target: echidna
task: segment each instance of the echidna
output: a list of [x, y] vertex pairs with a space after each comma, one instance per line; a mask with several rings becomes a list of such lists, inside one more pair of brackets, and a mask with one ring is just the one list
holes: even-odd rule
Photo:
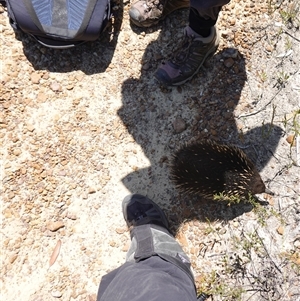
[[171, 179], [179, 190], [187, 193], [191, 195], [196, 195], [210, 198], [221, 194], [227, 197], [248, 197], [249, 193], [252, 195], [265, 192], [265, 186], [258, 172], [253, 163], [249, 160], [244, 152], [240, 149], [232, 145], [221, 144], [208, 140], [187, 145], [176, 152], [173, 156], [171, 163]]

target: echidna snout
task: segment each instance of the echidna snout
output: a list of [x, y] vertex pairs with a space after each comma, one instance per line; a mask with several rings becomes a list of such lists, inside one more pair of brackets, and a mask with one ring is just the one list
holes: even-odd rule
[[178, 150], [173, 156], [171, 164], [171, 179], [180, 191], [192, 195], [197, 195], [211, 198], [218, 194], [222, 194], [225, 196], [231, 196], [246, 197], [250, 194], [256, 194], [264, 192], [266, 188], [259, 174], [254, 165], [248, 158], [242, 150], [232, 145], [219, 144], [210, 140], [194, 143], [186, 146]]
[[266, 189], [265, 185], [262, 180], [258, 173], [258, 171], [256, 177], [255, 176], [251, 183], [251, 189], [250, 189], [252, 194], [258, 194], [262, 193], [266, 191]]

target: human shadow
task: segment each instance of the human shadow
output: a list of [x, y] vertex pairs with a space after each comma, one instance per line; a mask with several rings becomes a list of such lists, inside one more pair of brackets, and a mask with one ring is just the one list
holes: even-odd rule
[[[141, 168], [129, 174], [122, 179], [123, 184], [133, 193], [140, 193], [148, 196], [163, 207], [171, 223], [171, 228], [175, 233], [183, 221], [191, 220], [210, 221], [220, 220], [227, 221], [252, 210], [252, 205], [248, 203], [241, 203], [229, 206], [226, 202], [220, 202], [193, 197], [182, 194], [175, 189], [169, 178], [169, 166], [170, 158], [177, 148], [187, 142], [202, 139], [212, 139], [241, 146], [260, 171], [267, 164], [276, 148], [282, 132], [280, 128], [268, 123], [243, 132], [237, 126], [235, 115], [236, 107], [251, 106], [255, 107], [255, 102], [249, 104], [245, 98], [239, 103], [241, 99], [241, 93], [247, 79], [244, 56], [237, 49], [225, 48], [208, 60], [198, 74], [189, 82], [180, 87], [166, 88], [159, 85], [153, 77], [153, 73], [157, 67], [165, 48], [171, 53], [170, 38], [176, 36], [176, 31], [181, 30], [181, 23], [167, 24], [171, 21], [167, 18], [160, 28], [162, 29], [158, 38], [147, 46], [143, 56], [140, 79], [129, 78], [122, 84], [122, 97], [123, 105], [118, 111], [118, 115], [134, 139], [142, 148], [150, 163], [148, 167]], [[180, 19], [180, 12], [171, 19]], [[261, 135], [267, 129], [268, 135]]]
[[80, 70], [88, 75], [105, 72], [111, 61], [117, 44], [118, 38], [122, 23], [123, 15], [123, 2], [119, 0], [114, 0], [110, 3], [113, 9], [113, 17], [108, 23], [105, 29], [97, 40], [92, 42], [87, 42], [71, 48], [65, 49], [58, 49], [48, 48], [42, 45], [29, 35], [23, 33], [19, 30], [15, 31], [16, 38], [22, 42], [24, 54], [35, 70], [46, 70], [53, 72], [65, 73]]

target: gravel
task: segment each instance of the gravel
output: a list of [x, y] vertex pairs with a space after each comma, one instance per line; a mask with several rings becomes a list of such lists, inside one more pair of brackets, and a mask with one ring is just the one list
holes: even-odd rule
[[[146, 31], [130, 26], [128, 14], [130, 3], [114, 3], [116, 17], [110, 35], [104, 34], [98, 41], [67, 50], [52, 50], [39, 45], [30, 37], [14, 33], [9, 24], [5, 8], [0, 5], [1, 43], [1, 72], [0, 123], [1, 155], [1, 300], [47, 301], [56, 299], [94, 301], [101, 277], [124, 262], [130, 239], [121, 211], [121, 201], [129, 193], [142, 193], [153, 199], [164, 209], [170, 221], [174, 234], [191, 259], [198, 290], [213, 293], [209, 300], [299, 300], [300, 232], [300, 210], [299, 159], [295, 142], [299, 132], [300, 119], [299, 24], [284, 21], [281, 16], [295, 5], [291, 0], [269, 6], [269, 1], [233, 1], [222, 10], [218, 24], [222, 38], [218, 51], [191, 81], [180, 87], [166, 88], [159, 85], [152, 76], [158, 64], [172, 53], [180, 38], [187, 19], [187, 9], [175, 12], [160, 24]], [[267, 186], [275, 195], [262, 194], [258, 198], [267, 205], [256, 207], [250, 204], [239, 204], [228, 207], [225, 203], [194, 199], [179, 194], [169, 180], [168, 161], [174, 150], [185, 143], [199, 139], [214, 139], [240, 146], [254, 162]]]

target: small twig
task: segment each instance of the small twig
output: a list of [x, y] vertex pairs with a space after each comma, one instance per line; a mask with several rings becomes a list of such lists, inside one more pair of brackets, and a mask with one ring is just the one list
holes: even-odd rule
[[289, 33], [290, 32], [284, 31], [283, 32], [288, 35], [292, 38], [299, 42], [300, 42], [300, 40], [294, 36]]
[[[240, 119], [244, 117], [249, 117], [257, 114], [261, 112], [265, 109], [266, 109], [266, 107], [270, 105], [272, 102], [283, 89], [283, 87], [281, 87], [275, 94], [268, 103], [258, 110], [254, 112], [247, 114], [242, 115], [235, 117], [238, 119]], [[290, 77], [293, 76], [299, 72], [299, 69], [294, 72], [294, 73], [290, 75]], [[250, 89], [251, 91], [251, 88]]]
[[270, 105], [272, 101], [271, 99], [267, 104], [260, 109], [256, 111], [251, 113], [238, 116], [237, 119], [244, 118], [242, 117], [247, 117], [255, 115], [259, 113], [265, 109], [266, 109], [266, 107]]
[[249, 289], [245, 291], [249, 292], [254, 291], [254, 293], [245, 301], [249, 301], [254, 295], [258, 293], [257, 289]]
[[222, 256], [230, 254], [234, 254], [234, 252], [224, 253], [226, 252], [218, 254], [212, 254], [207, 256], [210, 257], [215, 257]]
[[283, 88], [279, 89], [276, 93], [271, 99], [268, 103], [258, 110], [254, 112], [251, 113], [238, 116], [237, 119], [244, 118], [242, 117], [247, 117], [255, 115], [261, 112], [268, 107], [279, 93], [280, 93], [282, 89]]
[[282, 274], [282, 272], [276, 264], [272, 259], [263, 241], [259, 235], [258, 231], [257, 230], [256, 228], [255, 231], [261, 243], [262, 244], [267, 255], [273, 264], [276, 269]]
[[[208, 250], [208, 246], [203, 242], [201, 242], [200, 246], [198, 246], [202, 249], [199, 250], [199, 252], [197, 257], [199, 257], [201, 254], [202, 258], [204, 258], [207, 250]], [[203, 251], [204, 249], [204, 252], [202, 256], [201, 253]], [[201, 248], [201, 244], [202, 245], [204, 245], [202, 248]]]
[[[271, 182], [278, 176], [282, 175], [283, 172], [288, 169], [288, 166], [286, 165], [284, 166], [274, 175], [272, 179], [271, 178], [269, 182]], [[274, 157], [276, 158], [275, 155]]]

